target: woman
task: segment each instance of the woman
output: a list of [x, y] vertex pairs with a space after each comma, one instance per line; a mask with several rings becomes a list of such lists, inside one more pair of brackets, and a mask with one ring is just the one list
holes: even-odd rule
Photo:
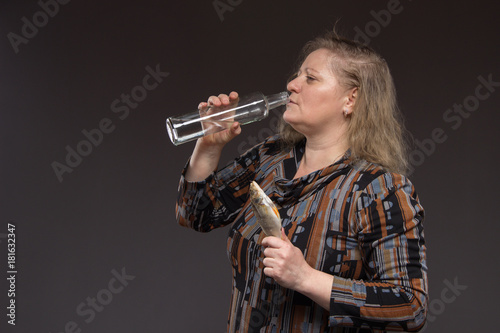
[[[393, 82], [386, 63], [369, 48], [331, 33], [305, 44], [303, 57], [295, 78], [288, 83], [290, 101], [283, 115], [283, 123], [279, 135], [267, 139], [221, 170], [216, 171], [223, 146], [240, 133], [242, 128], [236, 123], [228, 130], [198, 140], [193, 153], [181, 177], [176, 213], [180, 224], [202, 232], [231, 224], [227, 246], [229, 259], [233, 267], [233, 287], [227, 332], [362, 332], [391, 330], [418, 331], [425, 322], [427, 303], [427, 274], [423, 228], [424, 213], [412, 184], [403, 174], [406, 168], [403, 128], [398, 118]], [[282, 238], [266, 237], [256, 222], [250, 206], [248, 194], [249, 183], [255, 180], [278, 207], [282, 220]], [[228, 95], [211, 96], [201, 107], [208, 105], [227, 105], [239, 96], [233, 92]]]

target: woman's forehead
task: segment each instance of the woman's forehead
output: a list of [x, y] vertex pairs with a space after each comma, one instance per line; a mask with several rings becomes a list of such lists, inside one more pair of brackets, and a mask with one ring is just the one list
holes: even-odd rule
[[300, 67], [300, 71], [313, 72], [325, 74], [333, 74], [334, 65], [335, 59], [334, 53], [328, 50], [324, 49], [319, 49], [310, 53], [303, 62]]

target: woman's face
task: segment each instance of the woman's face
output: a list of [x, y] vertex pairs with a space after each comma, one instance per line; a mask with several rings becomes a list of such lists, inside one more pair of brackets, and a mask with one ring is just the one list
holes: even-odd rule
[[351, 110], [352, 104], [349, 95], [354, 90], [341, 87], [338, 80], [331, 71], [331, 60], [332, 54], [327, 49], [320, 49], [313, 52], [306, 58], [298, 72], [296, 78], [288, 83], [287, 88], [290, 92], [290, 101], [283, 116], [284, 120], [292, 126], [293, 128], [306, 136], [313, 134], [315, 135], [334, 131], [345, 124], [345, 118], [342, 112], [346, 109]]

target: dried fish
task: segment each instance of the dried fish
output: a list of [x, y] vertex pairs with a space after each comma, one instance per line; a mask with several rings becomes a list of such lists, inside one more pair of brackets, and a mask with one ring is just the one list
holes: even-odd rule
[[275, 205], [271, 200], [259, 186], [255, 181], [251, 182], [249, 191], [252, 208], [258, 222], [267, 236], [273, 236], [281, 238], [281, 219], [278, 210]]

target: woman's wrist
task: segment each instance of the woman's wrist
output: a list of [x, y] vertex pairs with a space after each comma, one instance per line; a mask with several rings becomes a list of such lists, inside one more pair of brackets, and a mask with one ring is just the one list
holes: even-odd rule
[[330, 303], [331, 291], [333, 283], [334, 276], [324, 272], [315, 269], [309, 266], [309, 268], [305, 269], [302, 277], [299, 283], [298, 283], [296, 291], [297, 291], [308, 297], [315, 302], [324, 308], [329, 311], [330, 307]]
[[188, 169], [186, 170], [185, 179], [192, 182], [201, 181], [207, 178], [212, 172], [216, 170], [219, 162], [222, 151], [223, 146], [215, 145], [205, 145], [199, 140], [196, 144], [195, 148], [191, 157], [189, 163]]

